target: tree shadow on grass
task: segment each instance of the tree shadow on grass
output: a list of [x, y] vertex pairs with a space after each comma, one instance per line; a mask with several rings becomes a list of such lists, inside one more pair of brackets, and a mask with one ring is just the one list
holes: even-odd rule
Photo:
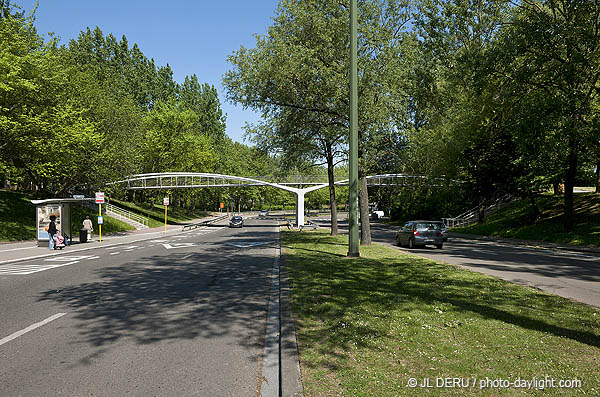
[[[376, 308], [381, 318], [397, 308], [431, 307], [438, 305], [451, 306], [453, 311], [475, 314], [482, 318], [496, 320], [523, 328], [570, 339], [600, 349], [600, 331], [589, 324], [583, 324], [578, 315], [579, 310], [589, 310], [587, 306], [571, 302], [566, 299], [538, 292], [485, 276], [472, 277], [472, 273], [422, 259], [397, 257], [392, 261], [387, 259], [383, 261], [361, 258], [351, 262], [328, 255], [329, 260], [324, 264], [322, 252], [296, 246], [294, 252], [286, 260], [290, 269], [292, 289], [298, 317], [307, 324], [322, 324], [305, 330], [310, 340], [320, 346], [327, 346], [322, 352], [331, 351], [333, 346], [347, 352], [351, 345], [369, 348], [371, 338], [377, 338], [382, 331], [368, 322], [354, 321], [343, 322], [342, 318], [371, 314], [362, 312], [365, 307]], [[331, 342], [328, 347], [325, 341]]]

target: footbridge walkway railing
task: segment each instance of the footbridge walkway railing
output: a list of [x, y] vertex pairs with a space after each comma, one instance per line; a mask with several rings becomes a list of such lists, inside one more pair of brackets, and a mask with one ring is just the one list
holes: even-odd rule
[[[125, 184], [127, 189], [135, 190], [156, 189], [233, 187], [270, 186], [294, 193], [296, 197], [297, 218], [296, 222], [298, 226], [304, 225], [304, 196], [308, 193], [328, 186], [327, 176], [300, 176], [280, 178], [276, 177], [245, 177], [206, 173], [171, 172], [169, 173], [153, 173], [132, 175], [120, 181], [111, 183], [110, 185]], [[413, 186], [418, 183], [439, 186], [458, 183], [457, 181], [440, 178], [433, 178], [404, 174], [380, 174], [366, 177], [368, 186]], [[340, 179], [335, 181], [336, 185], [341, 186], [348, 185], [348, 179]]]

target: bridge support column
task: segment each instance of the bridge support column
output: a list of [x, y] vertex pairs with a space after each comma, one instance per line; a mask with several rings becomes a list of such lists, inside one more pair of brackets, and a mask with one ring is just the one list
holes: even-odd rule
[[303, 226], [305, 224], [304, 221], [304, 198], [305, 192], [303, 191], [300, 191], [296, 192], [296, 223], [297, 227]]

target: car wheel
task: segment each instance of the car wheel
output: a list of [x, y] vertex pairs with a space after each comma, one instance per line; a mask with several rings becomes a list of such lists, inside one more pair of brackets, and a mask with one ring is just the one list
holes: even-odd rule
[[438, 249], [442, 249], [443, 248], [443, 244], [437, 244], [436, 247]]
[[408, 243], [409, 248], [411, 249], [415, 248], [414, 242], [412, 238], [409, 238]]
[[397, 246], [402, 247], [402, 245], [398, 236], [396, 236], [395, 239], [396, 240], [396, 244]]

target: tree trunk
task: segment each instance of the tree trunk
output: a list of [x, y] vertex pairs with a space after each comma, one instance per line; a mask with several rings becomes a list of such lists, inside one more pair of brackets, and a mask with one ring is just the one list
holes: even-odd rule
[[537, 222], [540, 218], [540, 211], [535, 198], [535, 194], [531, 192], [530, 197], [530, 202], [532, 207], [533, 213], [533, 219], [534, 223], [538, 223]]
[[556, 195], [562, 195], [564, 192], [564, 185], [559, 182], [560, 181], [556, 181], [554, 182], [553, 183], [553, 194]]
[[478, 215], [478, 223], [482, 224], [485, 223], [485, 199], [481, 198], [479, 202]]
[[565, 179], [564, 206], [564, 228], [566, 232], [572, 231], [574, 226], [574, 188], [578, 159], [578, 148], [577, 133], [575, 128], [572, 128], [570, 132], [569, 143], [568, 166]]
[[372, 242], [370, 228], [369, 213], [369, 202], [366, 176], [364, 170], [359, 165], [359, 171], [360, 187], [359, 198], [360, 216], [361, 234], [360, 245], [370, 246]]
[[330, 142], [326, 142], [326, 154], [328, 177], [329, 191], [330, 195], [331, 217], [331, 236], [335, 236], [338, 234], [337, 211], [337, 205], [335, 193], [334, 165], [334, 161], [332, 147]]
[[597, 165], [596, 163], [596, 194], [600, 194], [600, 162], [599, 160]]

